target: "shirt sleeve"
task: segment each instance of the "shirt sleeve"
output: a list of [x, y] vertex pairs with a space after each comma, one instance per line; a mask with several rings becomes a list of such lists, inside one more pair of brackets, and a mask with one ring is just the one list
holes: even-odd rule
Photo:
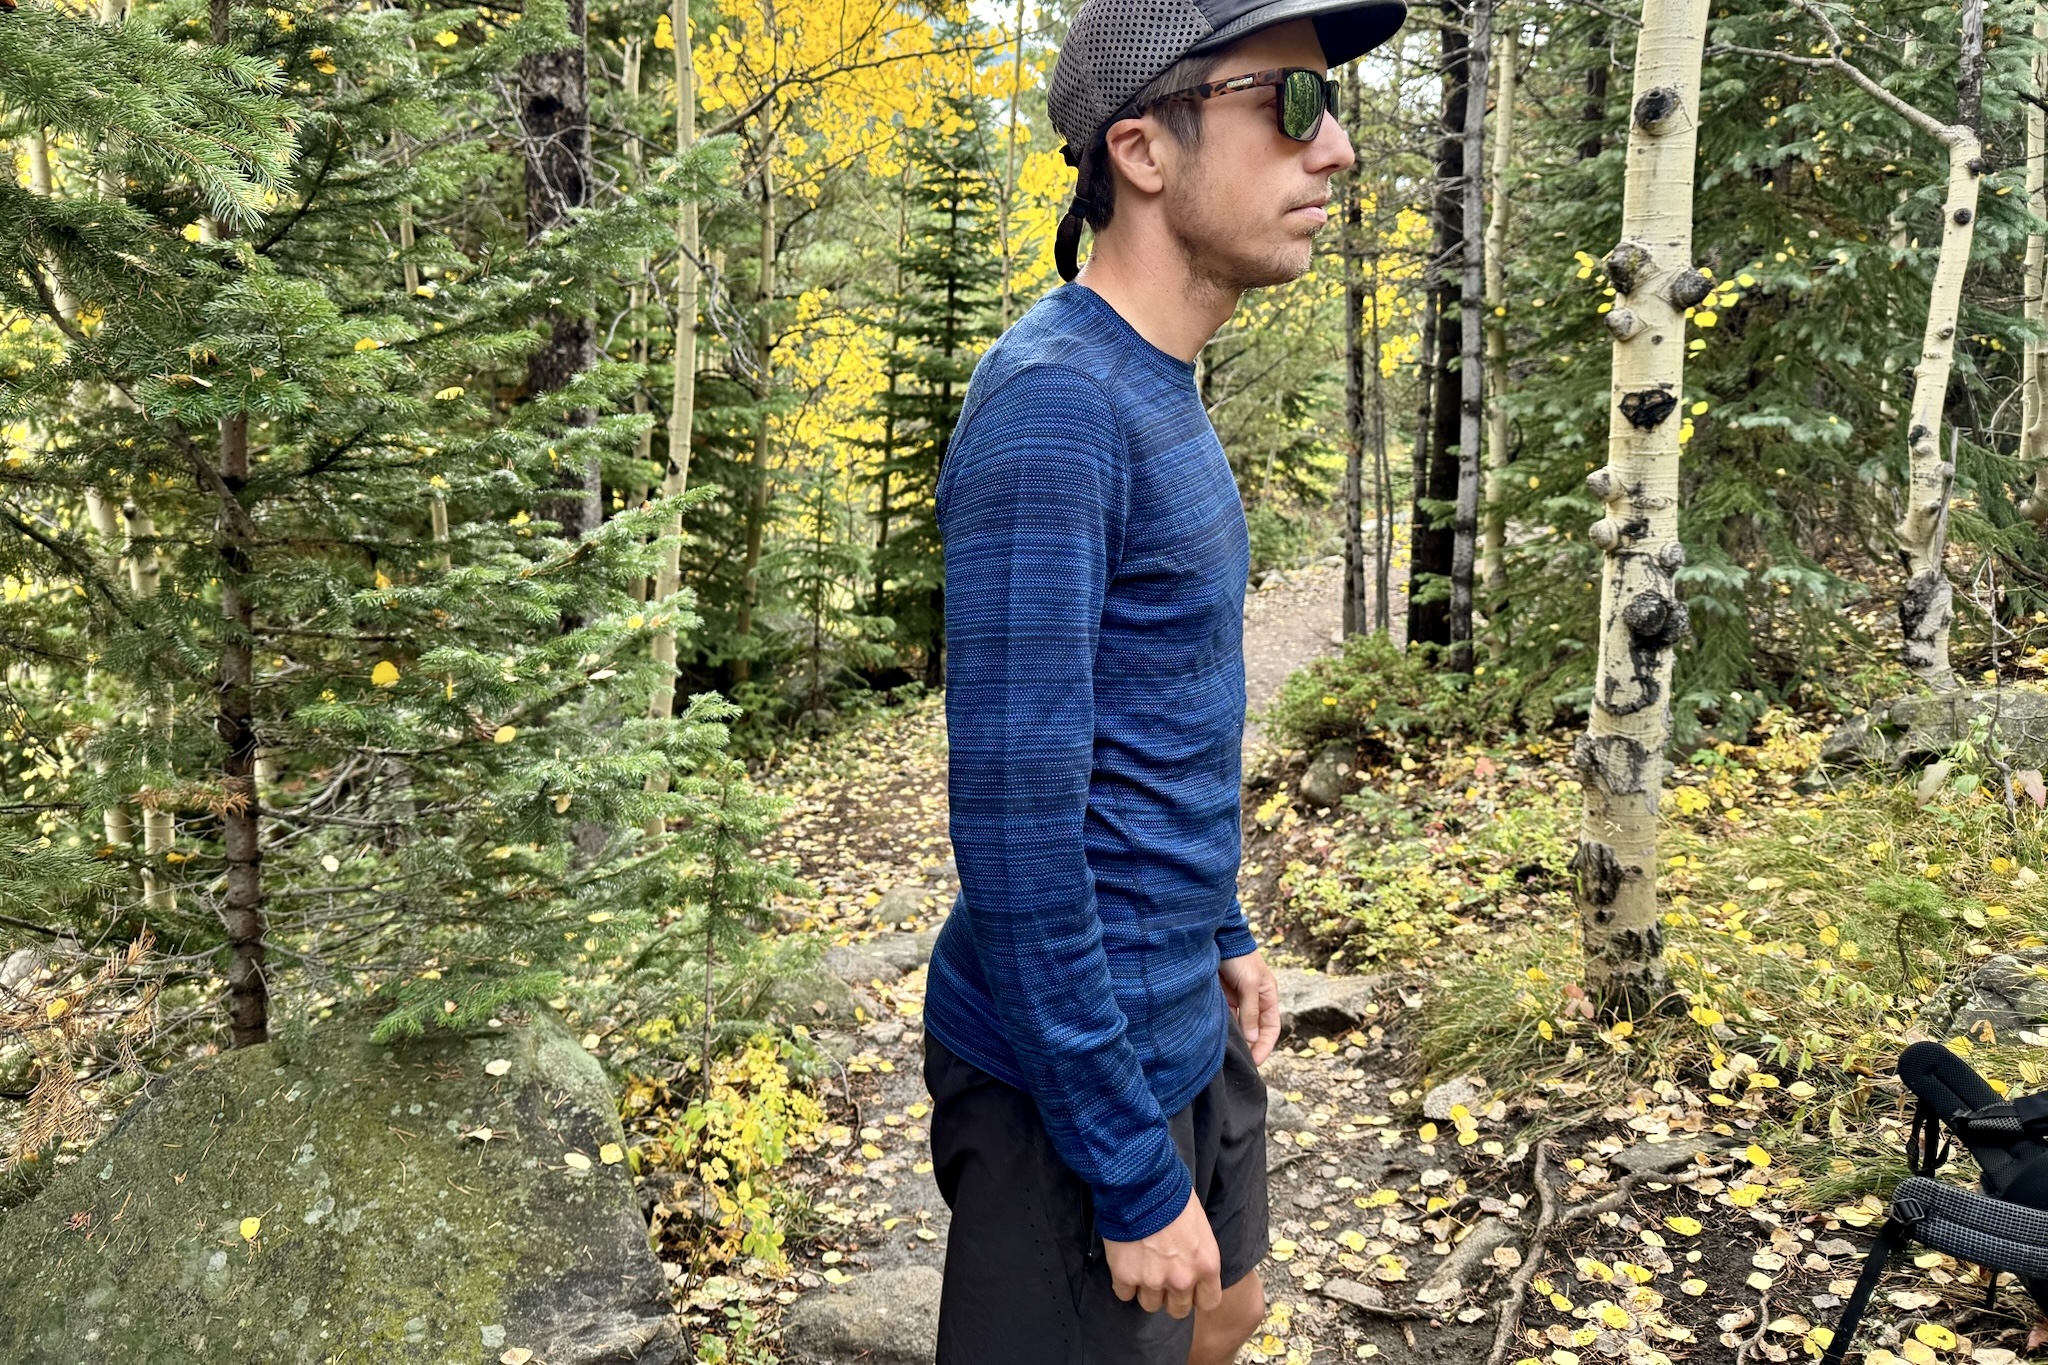
[[1220, 958], [1226, 960], [1249, 955], [1258, 951], [1258, 945], [1250, 929], [1240, 899], [1234, 896], [1228, 916], [1218, 928], [1216, 938]]
[[1130, 477], [1115, 412], [1097, 382], [1058, 365], [1019, 371], [979, 405], [950, 451], [936, 502], [945, 555], [950, 827], [974, 949], [1005, 1035], [1058, 1154], [1093, 1189], [1097, 1227], [1107, 1240], [1133, 1241], [1163, 1229], [1182, 1213], [1192, 1180], [1136, 1056], [1113, 990], [1083, 837], [1094, 752], [1093, 666], [1107, 586], [1122, 549]]

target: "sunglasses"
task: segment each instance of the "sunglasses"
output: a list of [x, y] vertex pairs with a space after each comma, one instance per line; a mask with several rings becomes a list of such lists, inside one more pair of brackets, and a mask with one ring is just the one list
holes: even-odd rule
[[1278, 87], [1275, 109], [1280, 131], [1289, 139], [1306, 143], [1316, 139], [1326, 114], [1334, 116], [1338, 113], [1337, 85], [1324, 74], [1308, 68], [1280, 68], [1251, 73], [1171, 92], [1151, 103], [1156, 104], [1179, 100], [1201, 100], [1244, 90], [1267, 87]]

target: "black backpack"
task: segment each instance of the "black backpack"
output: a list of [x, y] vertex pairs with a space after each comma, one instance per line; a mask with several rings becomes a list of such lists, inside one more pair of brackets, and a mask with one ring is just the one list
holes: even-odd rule
[[[1900, 1058], [1897, 1074], [1917, 1099], [1907, 1150], [1909, 1177], [1895, 1189], [1888, 1213], [1821, 1364], [1840, 1365], [1877, 1284], [1891, 1258], [1911, 1241], [1985, 1267], [1991, 1280], [1987, 1306], [1995, 1300], [1997, 1273], [2016, 1273], [2039, 1306], [2048, 1311], [2048, 1093], [2003, 1100], [1968, 1063], [1938, 1043], [1922, 1042], [1909, 1046]], [[1964, 1144], [1981, 1168], [1983, 1194], [1931, 1179], [1949, 1157], [1949, 1133]]]

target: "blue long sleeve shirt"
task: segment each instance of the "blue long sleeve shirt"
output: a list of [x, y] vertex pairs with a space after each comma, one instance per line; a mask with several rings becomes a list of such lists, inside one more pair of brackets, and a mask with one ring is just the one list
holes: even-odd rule
[[1035, 1098], [1056, 1151], [1092, 1189], [1098, 1230], [1108, 1240], [1133, 1241], [1166, 1227], [1184, 1208], [1192, 1185], [1167, 1123], [1221, 1068], [1228, 1024], [1218, 962], [1256, 950], [1235, 891], [1240, 855], [1241, 744], [1245, 705], [1241, 622], [1250, 551], [1239, 492], [1196, 388], [1193, 366], [1152, 347], [1093, 291], [1071, 284], [1051, 292], [987, 352], [975, 370], [935, 497], [946, 562], [950, 829], [963, 889], [934, 949], [926, 994], [925, 1027], [955, 1053]]

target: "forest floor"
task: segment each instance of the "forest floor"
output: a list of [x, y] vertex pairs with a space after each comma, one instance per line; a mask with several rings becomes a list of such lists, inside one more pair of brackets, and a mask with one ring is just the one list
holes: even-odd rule
[[[1352, 776], [1364, 788], [1341, 809], [1307, 808], [1296, 791], [1305, 756], [1276, 750], [1249, 734], [1242, 899], [1274, 966], [1364, 972], [1371, 985], [1354, 1018], [1291, 1032], [1268, 1061], [1272, 1256], [1262, 1270], [1271, 1312], [1241, 1359], [1313, 1365], [1360, 1359], [1484, 1365], [1494, 1351], [1501, 1303], [1520, 1287], [1518, 1322], [1500, 1361], [1777, 1362], [1818, 1356], [1882, 1211], [1856, 1170], [1807, 1127], [1816, 1091], [1782, 1055], [1738, 1051], [1720, 1012], [1696, 1006], [1699, 1046], [1664, 1043], [1576, 1019], [1575, 988], [1542, 970], [1570, 948], [1563, 866], [1577, 804], [1565, 736], [1495, 752], [1459, 745]], [[771, 852], [793, 859], [821, 894], [785, 915], [835, 944], [828, 963], [856, 986], [857, 1019], [814, 1035], [838, 1062], [825, 1141], [785, 1169], [792, 1207], [787, 1278], [744, 1288], [727, 1279], [699, 1288], [693, 1307], [709, 1316], [734, 1296], [754, 1300], [765, 1318], [803, 1293], [859, 1293], [864, 1276], [905, 1294], [907, 1267], [942, 1267], [948, 1216], [931, 1176], [919, 1022], [928, 942], [958, 887], [946, 846], [944, 711], [933, 698], [779, 765], [771, 780], [795, 805]], [[1697, 757], [1673, 779], [1700, 794], [1666, 844], [1675, 854], [1662, 890], [1709, 939], [1753, 954], [1785, 946], [1751, 931], [1774, 915], [1798, 917], [1818, 892], [1741, 865], [1754, 912], [1721, 902], [1717, 849], [1820, 813], [1792, 785], [1814, 742]], [[1889, 1278], [1859, 1341], [1872, 1365], [2009, 1365], [2027, 1348], [2032, 1305], [2010, 1282], [1987, 1311], [1980, 1271], [1936, 1256]], [[1256, 709], [1292, 670], [1334, 647], [1337, 571], [1321, 565], [1266, 584], [1247, 598], [1248, 689]], [[1540, 994], [1555, 1015], [1527, 1030], [1528, 1055], [1469, 1044]], [[1331, 888], [1347, 882], [1373, 893], [1332, 933]], [[1898, 1142], [1897, 1115], [1875, 1120], [1870, 1152]], [[1383, 849], [1425, 849], [1425, 862], [1370, 862]], [[1865, 1112], [1874, 1106], [1851, 1054], [1845, 1066]], [[1773, 850], [1806, 853], [1806, 834], [1778, 835]], [[1746, 1021], [1775, 1017], [1753, 1001]]]

